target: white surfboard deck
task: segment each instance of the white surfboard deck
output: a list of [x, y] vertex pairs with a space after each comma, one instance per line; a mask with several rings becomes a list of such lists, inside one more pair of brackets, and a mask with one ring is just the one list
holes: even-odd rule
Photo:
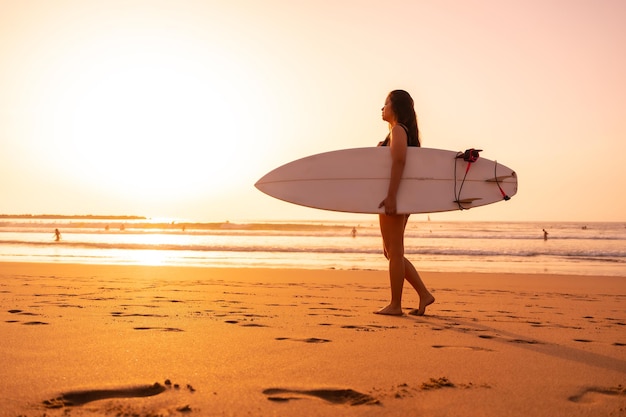
[[[390, 178], [391, 162], [390, 147], [369, 147], [340, 150], [313, 155], [286, 164], [271, 171], [256, 182], [255, 186], [261, 191], [275, 198], [299, 205], [326, 210], [355, 213], [384, 213], [384, 208], [377, 207], [386, 196]], [[426, 148], [408, 147], [407, 159], [397, 198], [397, 213], [429, 213], [467, 209], [502, 201], [517, 194], [517, 175], [513, 170], [492, 160], [486, 159], [481, 156], [467, 168], [469, 163], [456, 156], [463, 152]]]

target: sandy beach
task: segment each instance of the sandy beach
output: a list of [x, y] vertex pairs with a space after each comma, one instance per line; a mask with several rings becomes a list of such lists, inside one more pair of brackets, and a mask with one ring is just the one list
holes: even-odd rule
[[[2, 263], [0, 267], [0, 416], [352, 416], [626, 416], [626, 278], [612, 277], [500, 274], [424, 273], [423, 277], [437, 299], [424, 316], [389, 317], [372, 314], [389, 300], [387, 273], [380, 271], [253, 269]], [[404, 308], [406, 312], [419, 304], [415, 292], [405, 285]]]

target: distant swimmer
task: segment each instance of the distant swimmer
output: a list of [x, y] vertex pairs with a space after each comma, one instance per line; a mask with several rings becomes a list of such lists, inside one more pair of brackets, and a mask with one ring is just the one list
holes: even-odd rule
[[542, 229], [543, 233], [543, 238], [544, 240], [548, 240], [548, 232], [544, 229]]
[[61, 240], [61, 234], [59, 230], [58, 231], [58, 227], [54, 232], [55, 236], [55, 241], [57, 241], [57, 242]]
[[356, 237], [357, 233], [357, 229], [354, 227], [353, 226], [351, 233], [351, 234], [353, 238]]

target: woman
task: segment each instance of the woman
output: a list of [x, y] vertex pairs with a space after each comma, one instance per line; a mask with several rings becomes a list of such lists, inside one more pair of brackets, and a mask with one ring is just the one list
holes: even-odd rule
[[397, 214], [397, 195], [406, 161], [407, 146], [420, 146], [419, 133], [413, 100], [407, 92], [402, 90], [394, 90], [388, 95], [382, 110], [382, 119], [389, 123], [390, 132], [386, 139], [378, 145], [389, 146], [392, 160], [391, 175], [387, 195], [384, 200], [380, 203], [379, 208], [384, 207], [385, 213], [379, 215], [380, 228], [383, 240], [385, 257], [389, 260], [389, 271], [391, 291], [391, 302], [376, 314], [395, 315], [403, 315], [401, 302], [404, 280], [408, 281], [418, 293], [420, 299], [419, 308], [411, 311], [412, 315], [423, 315], [427, 306], [433, 303], [435, 299], [425, 286], [412, 263], [404, 257], [404, 233], [409, 214]]

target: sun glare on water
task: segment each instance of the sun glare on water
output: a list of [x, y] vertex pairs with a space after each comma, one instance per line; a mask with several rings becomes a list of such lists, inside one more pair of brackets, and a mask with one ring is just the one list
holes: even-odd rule
[[154, 250], [139, 250], [133, 252], [129, 257], [129, 261], [136, 264], [146, 266], [161, 266], [166, 264], [167, 256], [164, 251]]
[[[187, 236], [174, 233], [145, 233], [141, 234], [131, 234], [128, 240], [133, 244], [142, 246], [145, 248], [120, 251], [119, 256], [127, 262], [134, 264], [149, 266], [157, 266], [166, 265], [171, 259], [175, 259], [179, 254], [163, 248], [163, 246], [182, 244], [189, 240]], [[122, 240], [127, 241], [126, 235], [118, 235]]]

